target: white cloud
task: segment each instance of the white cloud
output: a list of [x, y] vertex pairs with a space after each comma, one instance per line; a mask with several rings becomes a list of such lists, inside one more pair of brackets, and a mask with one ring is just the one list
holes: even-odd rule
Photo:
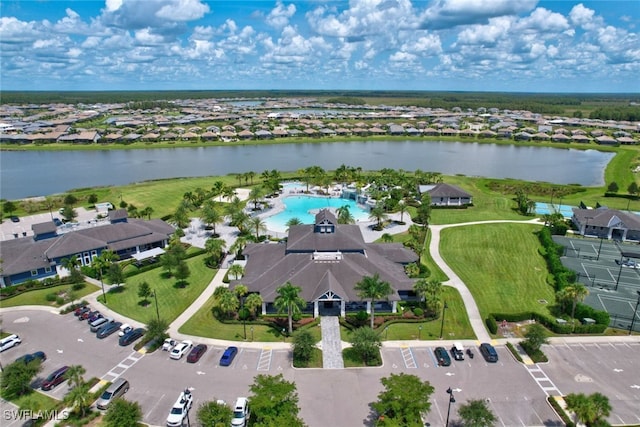
[[570, 12], [569, 16], [573, 24], [577, 26], [584, 26], [592, 22], [595, 13], [593, 10], [586, 8], [583, 4], [579, 4], [574, 6]]
[[401, 50], [407, 52], [412, 52], [421, 56], [429, 56], [441, 53], [442, 51], [441, 41], [438, 35], [434, 34], [428, 34], [413, 40], [407, 41], [402, 45]]
[[83, 52], [81, 49], [77, 48], [72, 48], [68, 50], [67, 55], [72, 58], [77, 58], [81, 56]]
[[279, 29], [285, 27], [289, 23], [289, 19], [294, 15], [296, 11], [296, 7], [293, 3], [286, 6], [280, 1], [278, 1], [275, 8], [268, 14], [265, 20], [267, 24], [275, 28]]
[[145, 45], [157, 45], [163, 43], [164, 39], [161, 35], [153, 34], [150, 29], [146, 28], [141, 30], [135, 31], [135, 38], [138, 43]]
[[416, 60], [416, 55], [406, 52], [396, 52], [389, 57], [390, 61], [395, 62], [412, 62]]
[[564, 16], [558, 13], [552, 12], [544, 8], [536, 8], [531, 14], [531, 15], [520, 20], [517, 25], [517, 30], [541, 31], [544, 32], [561, 32], [569, 28], [568, 22]]
[[421, 27], [437, 29], [446, 28], [452, 28], [456, 26], [484, 23], [490, 18], [495, 17], [517, 15], [521, 13], [531, 11], [539, 0], [492, 0], [488, 1], [484, 0], [436, 0], [420, 15]]
[[490, 18], [488, 25], [474, 25], [466, 28], [458, 34], [458, 42], [465, 44], [493, 44], [507, 36], [514, 22], [514, 18], [505, 16], [504, 17]]
[[207, 4], [203, 4], [200, 0], [174, 0], [168, 2], [159, 9], [156, 14], [158, 17], [173, 21], [192, 21], [201, 18], [204, 14], [209, 12], [209, 7]]

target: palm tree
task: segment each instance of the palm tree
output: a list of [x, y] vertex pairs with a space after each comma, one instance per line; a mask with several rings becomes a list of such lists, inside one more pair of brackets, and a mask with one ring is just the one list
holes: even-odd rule
[[286, 222], [287, 230], [291, 227], [295, 225], [301, 225], [302, 223], [302, 222], [299, 218], [295, 217], [292, 217]]
[[77, 255], [73, 255], [70, 257], [61, 259], [61, 266], [70, 271], [76, 269], [80, 264]]
[[338, 224], [351, 224], [355, 222], [355, 220], [353, 216], [350, 211], [349, 205], [344, 205], [336, 209], [336, 211], [338, 214], [338, 219], [337, 217]]
[[400, 222], [404, 222], [403, 219], [403, 215], [408, 212], [408, 207], [405, 202], [401, 200], [398, 204], [398, 211], [399, 211], [401, 216], [400, 218]]
[[205, 224], [211, 226], [213, 229], [213, 234], [216, 235], [216, 224], [223, 222], [224, 218], [214, 202], [208, 199], [204, 204], [202, 211], [202, 219]]
[[223, 239], [215, 238], [209, 238], [205, 243], [205, 251], [210, 257], [212, 264], [217, 265], [220, 263], [224, 249], [226, 248], [226, 243]]
[[225, 185], [221, 180], [220, 182], [219, 180], [214, 182], [210, 191], [210, 196], [213, 198], [220, 196], [222, 193]]
[[152, 214], [153, 214], [154, 210], [152, 207], [146, 207], [140, 211], [140, 215], [147, 218], [149, 221]]
[[424, 300], [425, 308], [434, 313], [439, 312], [440, 299], [442, 290], [442, 286], [441, 282], [434, 280], [419, 279], [414, 285], [414, 290], [423, 302]]
[[259, 217], [255, 216], [257, 217], [252, 217], [249, 221], [250, 228], [255, 231], [256, 242], [257, 241], [258, 241], [260, 236], [260, 232], [266, 232], [266, 225], [264, 221]]
[[388, 297], [392, 292], [391, 285], [387, 282], [381, 280], [378, 273], [375, 273], [374, 276], [366, 276], [356, 284], [355, 288], [360, 298], [367, 299], [370, 301], [371, 314], [370, 319], [372, 330], [374, 327], [374, 302], [379, 299]]
[[239, 306], [239, 302], [237, 296], [226, 288], [226, 292], [222, 292], [219, 296], [216, 302], [216, 305], [219, 309], [226, 317], [230, 317], [230, 314], [236, 311]]
[[246, 297], [245, 302], [244, 301], [245, 306], [254, 317], [256, 316], [256, 310], [263, 305], [263, 300], [259, 293], [251, 293]]
[[388, 219], [388, 215], [384, 212], [383, 208], [377, 206], [373, 208], [372, 208], [370, 212], [369, 219], [377, 222], [377, 229], [382, 229], [382, 223]]
[[274, 301], [275, 307], [281, 312], [287, 311], [288, 321], [288, 332], [290, 335], [293, 331], [292, 320], [294, 314], [300, 313], [303, 308], [306, 307], [306, 301], [299, 296], [302, 289], [298, 286], [296, 286], [287, 281], [285, 284], [276, 289], [278, 296]]
[[583, 301], [589, 293], [588, 289], [583, 285], [578, 283], [574, 283], [565, 287], [563, 291], [564, 291], [567, 297], [571, 298], [572, 302], [572, 309], [571, 316], [573, 324], [573, 330], [575, 330], [575, 319], [574, 319], [577, 303]]
[[63, 400], [67, 405], [71, 406], [80, 410], [80, 414], [82, 418], [84, 418], [87, 410], [93, 400], [92, 394], [89, 391], [90, 388], [88, 383], [83, 382], [73, 387], [65, 396]]
[[241, 236], [239, 236], [231, 246], [229, 250], [233, 253], [236, 259], [241, 256], [243, 249], [246, 247], [247, 243], [247, 239]]
[[585, 394], [581, 393], [571, 393], [564, 397], [568, 410], [574, 412], [575, 416], [575, 423], [585, 422], [592, 417], [595, 412], [595, 408], [591, 401]]
[[80, 385], [84, 382], [82, 375], [86, 374], [86, 369], [80, 365], [71, 365], [65, 375], [69, 382], [70, 387], [76, 387]]
[[253, 171], [250, 171], [246, 173], [246, 174], [250, 180], [251, 184], [252, 186], [253, 184], [253, 179], [256, 175], [257, 174]]
[[246, 314], [243, 309], [244, 307], [244, 297], [248, 292], [248, 286], [241, 284], [237, 284], [234, 289], [234, 292], [239, 301], [240, 305], [240, 310], [242, 311], [241, 315], [243, 322], [243, 326], [244, 338], [246, 341]]
[[238, 280], [240, 278], [244, 275], [244, 269], [240, 264], [236, 264], [234, 263], [228, 270], [228, 276], [229, 276], [233, 275], [234, 279], [234, 280]]
[[258, 186], [251, 189], [250, 193], [248, 198], [250, 202], [254, 204], [254, 210], [257, 210], [257, 204], [262, 200], [264, 196], [264, 192], [262, 188]]

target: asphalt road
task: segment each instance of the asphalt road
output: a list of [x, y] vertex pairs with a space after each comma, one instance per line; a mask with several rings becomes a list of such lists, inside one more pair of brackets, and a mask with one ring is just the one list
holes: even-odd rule
[[[111, 381], [119, 375], [129, 380], [131, 387], [125, 398], [141, 403], [145, 422], [154, 425], [164, 425], [169, 410], [182, 390], [188, 387], [192, 389], [195, 410], [202, 402], [221, 399], [232, 405], [237, 396], [247, 396], [255, 374], [276, 375], [282, 373], [287, 380], [296, 382], [300, 400], [301, 416], [310, 427], [333, 426], [337, 427], [367, 425], [372, 416], [369, 405], [382, 389], [379, 379], [392, 373], [405, 372], [429, 381], [435, 388], [431, 410], [426, 420], [433, 426], [444, 426], [447, 413], [448, 400], [447, 387], [453, 388], [456, 401], [451, 408], [451, 420], [457, 419], [457, 408], [469, 399], [488, 399], [489, 406], [499, 418], [498, 426], [562, 426], [561, 422], [547, 403], [543, 383], [536, 381], [524, 365], [515, 361], [506, 348], [497, 346], [500, 362], [488, 365], [475, 348], [476, 358], [452, 363], [451, 367], [437, 367], [432, 347], [383, 348], [384, 366], [376, 368], [333, 370], [292, 368], [288, 350], [272, 350], [266, 345], [260, 349], [241, 349], [230, 367], [221, 367], [217, 364], [224, 347], [210, 347], [197, 364], [188, 364], [185, 357], [181, 360], [171, 360], [163, 350], [146, 355], [133, 351], [132, 347], [119, 347], [116, 334], [99, 341], [88, 329], [86, 322], [80, 322], [71, 314], [62, 316], [44, 311], [11, 311], [2, 314], [3, 328], [22, 337], [22, 344], [1, 354], [2, 363], [6, 364], [25, 353], [42, 350], [49, 355], [41, 374], [42, 378], [62, 365], [81, 364], [87, 371], [85, 378], [96, 377]], [[562, 393], [600, 391], [610, 397], [617, 417], [626, 422], [640, 422], [634, 412], [640, 401], [640, 389], [631, 386], [640, 384], [640, 343], [622, 344], [549, 346], [545, 349], [552, 362], [540, 366]], [[60, 399], [68, 389], [64, 382], [48, 394]], [[18, 425], [10, 423], [3, 419], [3, 426]], [[3, 401], [2, 411], [10, 407]], [[195, 414], [192, 410], [191, 421], [195, 421]], [[591, 383], [581, 375], [591, 378]]]

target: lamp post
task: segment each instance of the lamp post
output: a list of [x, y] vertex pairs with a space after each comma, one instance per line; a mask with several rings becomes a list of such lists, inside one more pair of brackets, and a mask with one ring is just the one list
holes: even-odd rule
[[253, 326], [250, 327], [251, 336], [251, 340], [253, 343], [254, 337], [254, 330]]
[[636, 316], [640, 302], [640, 291], [636, 291], [638, 295], [638, 299], [633, 313], [632, 320], [629, 331], [629, 335], [631, 335], [632, 334]]
[[418, 340], [422, 339], [421, 338], [421, 334], [422, 326], [421, 324], [418, 328], [419, 331], [418, 336]]
[[156, 308], [157, 320], [160, 321], [159, 312], [159, 308], [157, 299], [157, 295], [155, 290], [153, 290], [153, 293], [155, 301]]
[[446, 422], [445, 427], [449, 427], [449, 423], [451, 404], [456, 402], [454, 397], [453, 390], [449, 387], [446, 391], [449, 396], [448, 408]]
[[600, 255], [603, 242], [603, 241], [602, 237], [600, 240], [600, 244], [598, 250], [598, 252], [596, 260], [599, 260]]
[[448, 307], [447, 303], [445, 302], [443, 305], [442, 317], [441, 321], [440, 338], [441, 340], [443, 337], [443, 331], [444, 325], [445, 311]]
[[385, 340], [387, 340], [388, 336], [388, 327], [385, 327], [384, 331], [385, 333]]

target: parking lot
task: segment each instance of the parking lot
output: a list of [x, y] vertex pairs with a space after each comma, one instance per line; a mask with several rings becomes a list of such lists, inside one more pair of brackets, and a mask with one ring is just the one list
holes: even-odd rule
[[[637, 244], [619, 243], [604, 240], [587, 238], [571, 238], [554, 236], [554, 240], [565, 247], [565, 253], [561, 259], [564, 265], [578, 274], [578, 281], [588, 287], [589, 293], [584, 303], [597, 309], [607, 311], [611, 317], [611, 327], [629, 330], [640, 290], [640, 269], [625, 265], [625, 261], [630, 258], [622, 254], [640, 252], [640, 248]], [[634, 331], [640, 331], [640, 320], [637, 316], [634, 325]]]
[[[164, 425], [169, 410], [182, 390], [190, 388], [194, 397], [194, 409], [207, 400], [223, 399], [230, 404], [239, 396], [247, 396], [255, 375], [260, 374], [276, 375], [282, 373], [287, 380], [296, 382], [300, 399], [301, 415], [309, 426], [344, 426], [361, 425], [370, 415], [369, 404], [377, 399], [377, 395], [382, 389], [379, 379], [392, 373], [407, 372], [429, 381], [437, 389], [431, 399], [433, 407], [427, 419], [433, 425], [443, 425], [449, 398], [444, 391], [451, 386], [460, 404], [471, 398], [489, 398], [491, 408], [505, 425], [561, 425], [544, 399], [545, 394], [530, 377], [526, 370], [502, 347], [498, 347], [500, 362], [488, 365], [475, 348], [476, 357], [462, 362], [453, 361], [450, 367], [437, 367], [432, 347], [383, 349], [384, 366], [377, 368], [334, 370], [292, 369], [289, 350], [271, 350], [268, 345], [257, 348], [241, 348], [230, 367], [220, 367], [218, 362], [225, 346], [211, 346], [196, 364], [188, 364], [185, 357], [173, 361], [165, 351], [144, 354], [133, 350], [132, 346], [120, 347], [117, 342], [117, 333], [99, 341], [89, 330], [86, 321], [79, 321], [71, 314], [62, 316], [43, 311], [3, 312], [3, 327], [22, 336], [23, 343], [1, 355], [3, 363], [9, 363], [22, 354], [43, 350], [49, 358], [44, 362], [40, 380], [60, 366], [80, 364], [88, 370], [84, 378], [96, 377], [108, 381], [124, 376], [132, 385], [125, 398], [141, 403], [145, 422], [153, 425]], [[66, 381], [46, 394], [62, 399], [68, 388]], [[330, 405], [331, 411], [322, 406], [321, 401]], [[455, 405], [452, 409], [452, 418], [457, 413]], [[496, 378], [510, 378], [501, 382]]]

